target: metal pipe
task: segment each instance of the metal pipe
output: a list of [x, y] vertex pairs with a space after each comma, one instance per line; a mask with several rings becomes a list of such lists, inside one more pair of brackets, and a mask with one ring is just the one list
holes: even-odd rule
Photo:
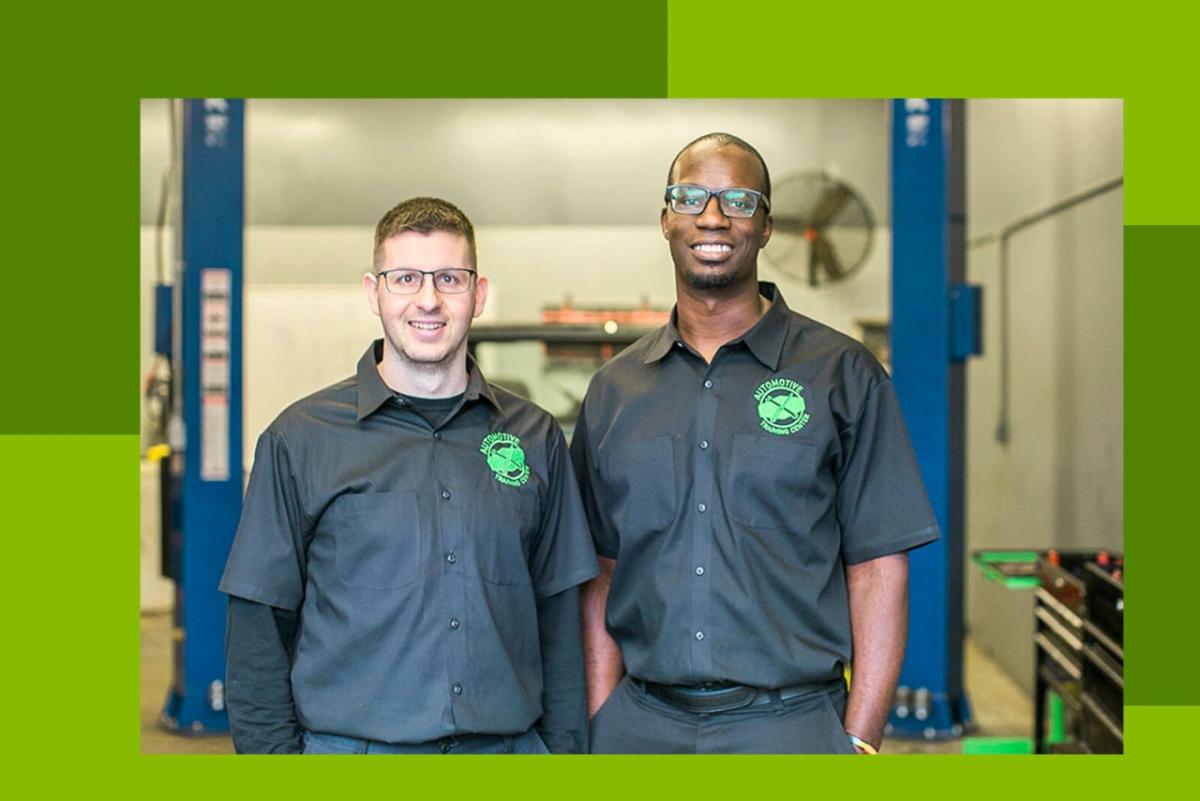
[[1094, 198], [1123, 186], [1123, 176], [1118, 176], [1017, 219], [999, 231], [970, 238], [967, 242], [968, 249], [995, 243], [999, 244], [1000, 337], [999, 350], [1000, 392], [1001, 404], [995, 434], [996, 441], [1006, 445], [1010, 438], [1010, 384], [1009, 307], [1009, 241], [1014, 234]]

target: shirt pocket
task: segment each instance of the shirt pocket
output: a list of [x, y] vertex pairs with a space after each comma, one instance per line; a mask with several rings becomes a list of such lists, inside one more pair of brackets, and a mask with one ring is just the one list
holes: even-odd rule
[[359, 589], [386, 590], [401, 588], [413, 582], [419, 574], [421, 531], [416, 495], [410, 491], [342, 495], [334, 502], [328, 511], [335, 545], [336, 574], [346, 586]]
[[673, 521], [678, 510], [674, 457], [673, 439], [667, 435], [625, 444], [601, 456], [600, 476], [604, 489], [603, 500], [620, 536], [638, 535], [663, 529]]
[[728, 507], [731, 517], [737, 522], [755, 529], [797, 530], [801, 525], [797, 522], [808, 517], [799, 506], [805, 502], [814, 479], [817, 449], [813, 444], [793, 439], [749, 434], [736, 434], [733, 441], [730, 488]]
[[470, 535], [475, 556], [474, 563], [481, 577], [493, 584], [506, 585], [528, 585], [532, 583], [528, 563], [528, 556], [533, 538], [537, 536], [539, 523], [539, 503], [536, 490], [531, 485], [521, 488], [509, 487], [490, 480], [490, 486], [480, 491], [482, 503], [473, 511]]

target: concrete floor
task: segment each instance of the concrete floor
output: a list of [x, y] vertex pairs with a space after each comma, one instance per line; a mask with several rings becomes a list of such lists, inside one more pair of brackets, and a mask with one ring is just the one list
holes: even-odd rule
[[222, 754], [233, 753], [232, 743], [228, 735], [210, 735], [190, 736], [180, 735], [164, 729], [159, 722], [173, 674], [172, 633], [172, 615], [168, 612], [143, 612], [141, 617], [140, 636], [140, 706], [141, 752], [147, 754]]
[[[143, 612], [141, 622], [141, 751], [148, 754], [162, 753], [183, 754], [232, 753], [232, 745], [228, 735], [182, 736], [163, 729], [158, 723], [172, 675], [171, 614], [164, 612]], [[1032, 701], [996, 664], [968, 640], [966, 648], [964, 668], [968, 693], [976, 718], [975, 736], [1002, 737], [1029, 737], [1032, 731]], [[884, 742], [884, 753], [962, 753], [961, 740], [940, 742], [908, 741], [891, 738]]]

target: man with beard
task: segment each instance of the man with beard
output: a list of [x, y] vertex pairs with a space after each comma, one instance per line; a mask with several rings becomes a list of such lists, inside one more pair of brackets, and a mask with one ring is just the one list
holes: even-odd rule
[[375, 230], [374, 269], [362, 278], [367, 305], [382, 321], [384, 337], [368, 347], [353, 376], [299, 401], [283, 412], [260, 437], [239, 528], [220, 587], [229, 597], [227, 702], [235, 747], [241, 753], [532, 753], [585, 751], [587, 731], [577, 587], [598, 572], [562, 432], [547, 411], [486, 381], [467, 353], [467, 332], [487, 300], [488, 281], [478, 275], [473, 225], [460, 210], [443, 200], [415, 197], [387, 212]]
[[[860, 343], [788, 309], [777, 287], [757, 279], [757, 257], [772, 233], [769, 172], [759, 152], [738, 137], [717, 133], [701, 137], [682, 149], [670, 167], [661, 224], [675, 267], [677, 303], [669, 323], [627, 349], [593, 376], [571, 448], [602, 572], [584, 591], [584, 641], [593, 752], [644, 753], [790, 752], [795, 753], [874, 753], [879, 746], [902, 661], [907, 621], [907, 550], [939, 537], [889, 376]], [[853, 660], [850, 694], [842, 676]]]

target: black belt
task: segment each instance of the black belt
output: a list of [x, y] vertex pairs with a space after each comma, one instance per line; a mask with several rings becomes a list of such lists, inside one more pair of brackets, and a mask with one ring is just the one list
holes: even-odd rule
[[445, 754], [450, 753], [456, 746], [468, 744], [478, 748], [498, 744], [507, 739], [513, 739], [519, 735], [469, 734], [461, 734], [442, 738], [435, 741], [431, 741], [426, 744], [436, 747], [438, 753]]
[[643, 681], [631, 677], [632, 681], [644, 689], [646, 693], [682, 710], [695, 713], [712, 713], [759, 706], [831, 690], [843, 682], [839, 679], [830, 682], [811, 683], [782, 688], [775, 690], [725, 682], [700, 685], [672, 685]]

